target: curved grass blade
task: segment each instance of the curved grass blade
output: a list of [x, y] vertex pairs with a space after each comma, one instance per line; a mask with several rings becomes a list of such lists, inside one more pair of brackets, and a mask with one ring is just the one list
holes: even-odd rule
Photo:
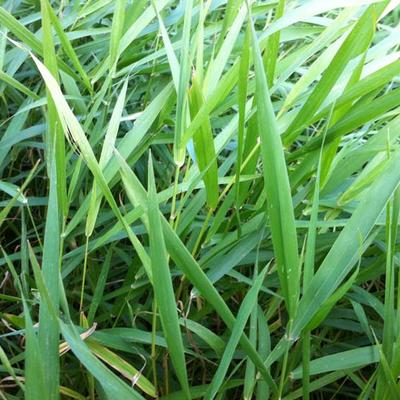
[[106, 347], [99, 344], [92, 340], [86, 340], [85, 342], [89, 349], [100, 359], [120, 373], [132, 382], [132, 386], [137, 386], [147, 394], [152, 397], [156, 397], [155, 387], [146, 378], [141, 371], [137, 370], [135, 367], [113, 352]]
[[151, 281], [151, 274], [150, 261], [148, 255], [128, 224], [122, 214], [117, 205], [105, 178], [98, 163], [88, 140], [81, 126], [69, 107], [56, 81], [52, 76], [44, 65], [31, 53], [31, 55], [41, 74], [50, 92], [56, 106], [59, 117], [64, 129], [64, 133], [70, 132], [72, 134], [74, 141], [78, 144], [81, 154], [95, 178], [98, 185], [101, 189], [104, 196], [110, 205], [117, 218], [124, 228], [130, 240], [143, 264], [148, 275]]

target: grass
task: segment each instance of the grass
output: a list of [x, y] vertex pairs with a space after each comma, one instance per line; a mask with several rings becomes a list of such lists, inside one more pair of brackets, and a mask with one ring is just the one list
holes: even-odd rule
[[164, 0], [58, 2], [44, 1], [4, 1], [0, 7], [0, 317], [0, 399], [199, 399], [400, 399], [400, 291], [398, 228], [400, 208], [400, 86], [400, 5], [399, 1], [335, 0], [330, 1]]

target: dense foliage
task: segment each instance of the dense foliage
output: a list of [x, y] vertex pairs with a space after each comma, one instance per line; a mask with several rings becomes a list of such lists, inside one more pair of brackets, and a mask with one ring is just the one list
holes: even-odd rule
[[7, 0], [0, 5], [0, 319], [0, 399], [77, 399], [268, 399], [395, 399], [400, 398], [400, 282], [397, 234], [400, 206], [400, 85], [400, 1], [346, 0], [286, 0], [97, 0], [93, 1]]

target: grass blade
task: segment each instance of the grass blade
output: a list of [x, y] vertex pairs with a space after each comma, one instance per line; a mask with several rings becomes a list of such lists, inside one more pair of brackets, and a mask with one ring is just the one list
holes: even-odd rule
[[[219, 195], [218, 180], [218, 167], [215, 155], [215, 151], [211, 125], [208, 119], [206, 119], [203, 124], [193, 137], [194, 146], [197, 162], [201, 173], [205, 171], [203, 178], [207, 194], [207, 203], [210, 208], [214, 210], [217, 205]], [[192, 77], [192, 86], [189, 93], [190, 112], [193, 119], [200, 109], [204, 102], [201, 86], [201, 83], [195, 73]]]
[[187, 90], [190, 78], [190, 64], [191, 60], [190, 49], [190, 37], [192, 13], [193, 4], [193, 0], [185, 0], [184, 23], [182, 33], [182, 39], [183, 43], [180, 57], [180, 61], [179, 84], [177, 94], [177, 103], [176, 120], [174, 142], [174, 160], [178, 167], [179, 167], [184, 163], [186, 143], [183, 139], [183, 133], [186, 127], [187, 109], [187, 100], [188, 102]]
[[188, 398], [191, 398], [188, 382], [183, 344], [178, 319], [177, 310], [172, 282], [167, 260], [167, 256], [161, 223], [156, 191], [151, 154], [149, 160], [148, 204], [148, 209], [150, 248], [154, 290], [162, 325], [175, 370], [183, 390]]
[[204, 397], [208, 400], [214, 399], [222, 384], [233, 356], [234, 351], [239, 341], [248, 319], [257, 302], [258, 293], [264, 280], [267, 269], [266, 267], [255, 280], [254, 284], [247, 294], [243, 301], [239, 310], [237, 318], [232, 330], [232, 333], [226, 347], [217, 371]]
[[278, 272], [284, 297], [288, 311], [291, 317], [295, 315], [299, 294], [300, 265], [298, 254], [298, 247], [292, 202], [289, 183], [282, 145], [271, 101], [264, 69], [255, 31], [252, 26], [252, 42], [256, 79], [256, 97], [258, 126], [261, 142], [261, 151], [264, 167], [264, 183], [268, 201], [268, 212], [271, 226], [272, 236], [277, 263]]

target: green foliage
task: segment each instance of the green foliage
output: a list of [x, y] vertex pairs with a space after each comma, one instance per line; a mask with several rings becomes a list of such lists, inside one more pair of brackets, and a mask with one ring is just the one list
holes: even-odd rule
[[400, 119], [399, 2], [386, 0], [278, 0], [266, 1], [220, 0], [16, 1], [6, 0], [0, 7], [0, 303], [0, 399], [25, 399], [223, 399], [398, 398], [400, 366], [400, 315], [398, 229], [400, 206]]

